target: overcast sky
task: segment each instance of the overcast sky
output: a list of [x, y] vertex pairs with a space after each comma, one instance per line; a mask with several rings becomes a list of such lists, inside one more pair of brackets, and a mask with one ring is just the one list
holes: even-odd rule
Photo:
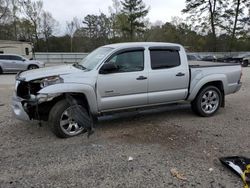
[[[53, 17], [60, 23], [60, 33], [62, 33], [65, 28], [65, 22], [72, 20], [73, 17], [77, 17], [82, 20], [87, 14], [98, 14], [101, 10], [101, 12], [108, 13], [108, 7], [112, 5], [112, 0], [43, 0], [44, 4], [44, 9], [52, 13]], [[182, 17], [181, 11], [185, 5], [185, 0], [144, 0], [147, 6], [150, 6], [150, 11], [148, 17], [153, 23], [159, 20], [164, 21], [162, 22], [170, 21], [172, 16], [177, 16]]]

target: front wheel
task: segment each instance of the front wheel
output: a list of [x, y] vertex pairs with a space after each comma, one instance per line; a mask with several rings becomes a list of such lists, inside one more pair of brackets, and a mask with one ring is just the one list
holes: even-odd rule
[[248, 60], [244, 60], [242, 63], [242, 67], [247, 67], [249, 63]]
[[222, 100], [222, 94], [220, 90], [216, 87], [212, 86], [208, 86], [208, 87], [203, 88], [199, 93], [194, 101], [191, 103], [193, 111], [200, 116], [204, 117], [208, 117], [212, 116], [218, 111], [221, 106]]
[[28, 68], [28, 70], [38, 69], [39, 67], [36, 65], [30, 65]]
[[[67, 101], [68, 100], [62, 100], [55, 104], [55, 105], [51, 110], [50, 112], [49, 121], [51, 123], [51, 127], [52, 131], [57, 137], [62, 138], [67, 138], [71, 137], [76, 136], [84, 132], [86, 132], [86, 128], [84, 128], [90, 126], [88, 125], [82, 125], [74, 119], [74, 110], [77, 106], [77, 108], [81, 108], [82, 116], [86, 117], [87, 120], [90, 117], [88, 112], [87, 111], [83, 106], [79, 104], [79, 106], [74, 105], [70, 105]], [[90, 121], [86, 121], [87, 124]]]

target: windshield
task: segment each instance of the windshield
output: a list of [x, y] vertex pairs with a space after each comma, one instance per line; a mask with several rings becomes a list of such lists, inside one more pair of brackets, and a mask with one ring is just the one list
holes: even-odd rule
[[101, 47], [97, 49], [92, 52], [79, 63], [80, 65], [89, 70], [91, 70], [99, 64], [102, 59], [106, 57], [113, 49], [114, 48], [105, 47]]

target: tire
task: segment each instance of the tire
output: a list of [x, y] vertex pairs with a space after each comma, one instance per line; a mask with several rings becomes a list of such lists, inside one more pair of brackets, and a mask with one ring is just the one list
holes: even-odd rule
[[217, 87], [213, 86], [208, 86], [204, 88], [199, 92], [194, 101], [192, 101], [191, 106], [193, 111], [198, 115], [202, 117], [210, 117], [214, 115], [220, 108], [222, 103], [222, 94], [220, 90]]
[[2, 68], [0, 66], [0, 74], [4, 73], [3, 72]]
[[29, 65], [28, 70], [38, 69], [39, 67], [36, 65]]
[[[71, 115], [68, 115], [70, 109], [75, 107], [76, 106], [72, 106], [66, 101], [68, 100], [62, 100], [58, 102], [52, 107], [52, 108], [50, 112], [49, 119], [50, 124], [52, 132], [58, 137], [61, 138], [67, 138], [76, 136], [84, 132], [86, 132], [86, 128], [82, 127], [77, 123], [69, 117]], [[81, 105], [78, 106], [81, 106], [82, 112], [86, 117], [90, 117], [89, 113], [87, 112], [86, 108]], [[77, 128], [78, 126], [79, 130]], [[71, 124], [70, 122], [71, 120]]]
[[242, 67], [248, 67], [249, 62], [247, 61], [249, 60], [246, 60], [242, 62]]

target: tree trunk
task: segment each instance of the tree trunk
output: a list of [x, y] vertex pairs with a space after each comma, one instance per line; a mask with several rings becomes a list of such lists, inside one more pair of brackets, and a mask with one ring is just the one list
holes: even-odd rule
[[213, 51], [216, 52], [217, 50], [217, 40], [216, 33], [215, 24], [215, 20], [213, 19], [215, 19], [214, 15], [215, 17], [216, 2], [216, 0], [213, 1], [213, 5], [211, 1], [212, 0], [209, 0], [209, 5], [210, 19], [210, 23], [212, 31], [213, 41]]
[[70, 49], [72, 53], [73, 51], [73, 37], [70, 37]]
[[47, 39], [45, 39], [46, 41], [46, 51], [49, 52], [49, 37], [48, 36], [44, 37]]
[[236, 32], [238, 20], [239, 13], [240, 3], [241, 5], [241, 0], [237, 0], [237, 5], [235, 15], [235, 17], [233, 29], [230, 43], [230, 52], [232, 49], [234, 44]]

